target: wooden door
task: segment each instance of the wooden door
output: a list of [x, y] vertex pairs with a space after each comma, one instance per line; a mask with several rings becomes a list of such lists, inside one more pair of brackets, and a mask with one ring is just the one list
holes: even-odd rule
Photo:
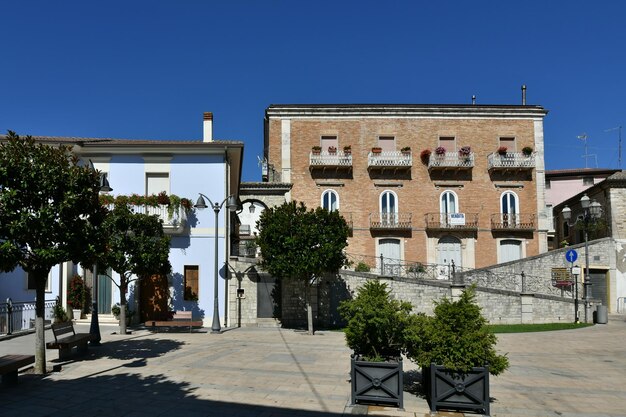
[[148, 320], [166, 320], [168, 316], [169, 286], [166, 276], [158, 275], [144, 278], [140, 280], [140, 315], [142, 323]]

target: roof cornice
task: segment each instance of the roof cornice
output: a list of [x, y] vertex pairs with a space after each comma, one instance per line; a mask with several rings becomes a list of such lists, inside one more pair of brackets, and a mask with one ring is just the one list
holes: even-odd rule
[[339, 117], [343, 118], [358, 117], [381, 117], [414, 118], [428, 117], [453, 118], [460, 117], [469, 118], [544, 118], [549, 112], [541, 106], [503, 105], [442, 105], [376, 104], [313, 105], [286, 105], [270, 105], [266, 110], [266, 118], [281, 117], [286, 118], [295, 117], [302, 118]]

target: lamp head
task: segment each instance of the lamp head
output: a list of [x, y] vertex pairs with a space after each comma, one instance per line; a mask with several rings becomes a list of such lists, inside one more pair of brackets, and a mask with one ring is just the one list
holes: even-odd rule
[[202, 195], [200, 195], [197, 200], [196, 205], [195, 203], [194, 207], [200, 209], [204, 209], [208, 207]]
[[571, 219], [571, 210], [567, 205], [563, 208], [562, 213], [562, 215], [565, 220], [568, 221]]
[[589, 211], [590, 215], [593, 219], [599, 219], [602, 213], [602, 208], [600, 204], [595, 200], [593, 200], [590, 205], [589, 207]]
[[107, 178], [105, 175], [101, 175], [100, 184], [100, 191], [103, 192], [109, 192], [114, 190], [111, 188]]
[[588, 194], [584, 194], [582, 198], [580, 200], [581, 207], [584, 209], [586, 209], [589, 207], [590, 203], [590, 198], [586, 195]]
[[233, 195], [230, 195], [227, 200], [227, 209], [232, 212], [235, 212], [238, 208], [237, 198]]

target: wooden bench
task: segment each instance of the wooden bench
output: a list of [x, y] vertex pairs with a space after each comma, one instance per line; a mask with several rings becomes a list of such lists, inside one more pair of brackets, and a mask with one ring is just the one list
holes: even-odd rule
[[150, 327], [153, 331], [157, 331], [157, 327], [189, 327], [189, 331], [191, 332], [193, 327], [202, 327], [204, 323], [200, 320], [193, 321], [192, 316], [192, 311], [177, 311], [172, 314], [172, 319], [163, 321], [147, 321], [145, 324], [146, 327]]
[[[77, 351], [81, 353], [85, 353], [88, 347], [88, 343], [91, 339], [91, 335], [88, 333], [75, 333], [75, 332], [72, 322], [63, 322], [61, 323], [55, 323], [51, 326], [55, 340], [54, 342], [48, 342], [46, 346], [49, 349], [59, 349], [59, 359], [65, 359], [69, 358], [73, 347], [77, 347]], [[67, 334], [69, 336], [60, 337]]]
[[6, 386], [18, 384], [18, 370], [35, 362], [35, 355], [5, 355], [0, 358], [0, 375], [2, 375], [2, 384]]

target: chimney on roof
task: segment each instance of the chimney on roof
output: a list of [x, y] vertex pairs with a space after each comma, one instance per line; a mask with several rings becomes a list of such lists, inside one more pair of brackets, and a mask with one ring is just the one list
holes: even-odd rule
[[522, 105], [526, 106], [526, 85], [522, 85], [521, 89], [522, 91]]
[[204, 112], [203, 117], [203, 142], [212, 142], [213, 140], [213, 134], [212, 130], [213, 126], [213, 113], [211, 112]]

